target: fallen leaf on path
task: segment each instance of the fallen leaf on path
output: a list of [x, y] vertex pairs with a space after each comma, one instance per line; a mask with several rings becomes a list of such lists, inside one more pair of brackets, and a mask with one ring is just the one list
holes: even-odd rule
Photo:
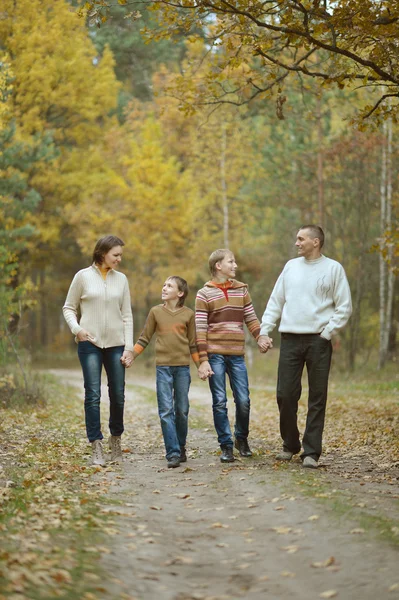
[[308, 520], [310, 521], [314, 521], [319, 519], [319, 516], [317, 515], [313, 515], [309, 517]]
[[281, 526], [279, 527], [273, 527], [272, 530], [279, 534], [287, 534], [293, 531], [293, 527]]
[[282, 547], [281, 549], [285, 551], [289, 554], [296, 553], [299, 549], [299, 547], [294, 545], [290, 545], [288, 546]]
[[337, 594], [338, 594], [336, 590], [328, 590], [323, 592], [318, 596], [321, 598], [327, 599], [332, 598], [337, 596]]
[[229, 528], [229, 525], [226, 525], [219, 522], [215, 522], [217, 523], [213, 523], [210, 527], [211, 528]]
[[399, 590], [399, 583], [394, 583], [396, 584], [391, 585], [388, 590], [389, 592], [393, 592], [394, 591]]
[[270, 578], [266, 575], [260, 577], [259, 576], [258, 581], [268, 581], [269, 579]]
[[315, 568], [325, 568], [335, 564], [335, 558], [332, 556], [330, 557], [324, 561], [311, 563], [311, 566]]
[[296, 575], [295, 573], [288, 571], [283, 571], [279, 573], [281, 574], [280, 575], [284, 577], [290, 578], [294, 578]]
[[243, 570], [244, 570], [251, 566], [250, 563], [244, 563], [240, 565], [239, 564], [237, 568]]
[[154, 494], [159, 494], [162, 492], [160, 490], [156, 489], [151, 492]]
[[285, 510], [286, 507], [284, 506], [278, 506], [273, 509], [273, 510], [278, 511]]
[[229, 547], [229, 544], [225, 543], [217, 543], [216, 546], [219, 547]]
[[183, 564], [181, 565], [187, 564], [191, 564], [193, 563], [193, 559], [189, 557], [179, 556], [178, 556], [171, 559], [170, 560], [163, 562], [164, 566], [176, 565]]
[[355, 528], [350, 531], [351, 534], [361, 534], [365, 533], [365, 530], [362, 528]]
[[154, 505], [149, 507], [151, 508], [149, 509], [158, 511], [162, 510], [162, 508]]
[[179, 499], [186, 499], [191, 497], [190, 494], [184, 493], [176, 493], [178, 494], [173, 494], [173, 496], [177, 497]]

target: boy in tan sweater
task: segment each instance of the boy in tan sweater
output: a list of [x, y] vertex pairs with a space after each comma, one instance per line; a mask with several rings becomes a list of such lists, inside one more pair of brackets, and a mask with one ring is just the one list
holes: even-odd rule
[[158, 409], [165, 446], [167, 463], [169, 468], [175, 468], [187, 460], [185, 447], [188, 428], [188, 421], [189, 403], [188, 394], [191, 381], [189, 364], [191, 356], [198, 368], [200, 363], [195, 338], [195, 318], [192, 310], [184, 306], [184, 301], [188, 294], [188, 286], [185, 280], [177, 276], [171, 276], [166, 279], [162, 289], [162, 296], [163, 304], [153, 307], [150, 311], [143, 330], [133, 350], [134, 359], [146, 348], [155, 332], [156, 335], [156, 381]]

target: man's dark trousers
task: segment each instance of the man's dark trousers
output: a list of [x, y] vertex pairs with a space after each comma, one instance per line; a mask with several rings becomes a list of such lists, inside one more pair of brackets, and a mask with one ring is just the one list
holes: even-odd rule
[[318, 334], [302, 334], [282, 333], [278, 373], [277, 394], [277, 400], [280, 413], [280, 430], [284, 449], [297, 454], [301, 448], [297, 419], [298, 402], [302, 392], [301, 379], [305, 363], [307, 368], [309, 388], [308, 408], [305, 432], [302, 441], [303, 451], [302, 458], [309, 456], [317, 460], [322, 452], [322, 437], [324, 426], [327, 397], [328, 381], [331, 362], [332, 350], [331, 341], [325, 339]]

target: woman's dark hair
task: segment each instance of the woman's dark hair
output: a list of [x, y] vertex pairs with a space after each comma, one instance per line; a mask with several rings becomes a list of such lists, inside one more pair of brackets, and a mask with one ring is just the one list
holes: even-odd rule
[[99, 239], [97, 242], [93, 252], [93, 262], [98, 265], [102, 265], [104, 257], [110, 250], [116, 246], [125, 246], [124, 242], [118, 237], [113, 235], [108, 235]]

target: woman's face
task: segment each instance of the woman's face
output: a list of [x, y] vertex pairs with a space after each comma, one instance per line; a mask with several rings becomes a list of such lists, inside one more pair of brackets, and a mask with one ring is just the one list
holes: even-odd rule
[[107, 254], [104, 255], [103, 261], [101, 265], [104, 268], [113, 269], [117, 268], [122, 258], [123, 251], [121, 246], [118, 245], [109, 250]]

